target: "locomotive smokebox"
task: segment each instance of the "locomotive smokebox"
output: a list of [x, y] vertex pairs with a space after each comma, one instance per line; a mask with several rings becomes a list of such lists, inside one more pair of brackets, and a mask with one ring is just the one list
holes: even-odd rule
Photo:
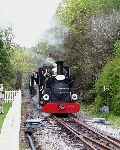
[[56, 62], [57, 66], [57, 75], [63, 75], [63, 61], [58, 61]]

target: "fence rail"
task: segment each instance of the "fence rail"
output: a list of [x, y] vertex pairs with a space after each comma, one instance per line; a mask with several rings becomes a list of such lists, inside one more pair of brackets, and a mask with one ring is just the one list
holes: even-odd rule
[[5, 91], [4, 98], [4, 103], [11, 102], [13, 102], [15, 99], [16, 94], [17, 96], [18, 91]]

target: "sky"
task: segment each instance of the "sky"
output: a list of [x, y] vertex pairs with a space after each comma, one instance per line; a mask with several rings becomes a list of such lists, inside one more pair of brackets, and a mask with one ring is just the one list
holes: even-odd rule
[[55, 13], [56, 9], [58, 5], [61, 0], [0, 0], [0, 27], [4, 27], [11, 26], [15, 35], [15, 41], [22, 46], [29, 47], [34, 46], [35, 44], [41, 37], [46, 30], [50, 28], [52, 22], [52, 18]]

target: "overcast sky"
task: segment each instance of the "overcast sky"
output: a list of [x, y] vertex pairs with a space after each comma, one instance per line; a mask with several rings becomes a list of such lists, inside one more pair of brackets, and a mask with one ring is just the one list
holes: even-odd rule
[[52, 17], [54, 14], [58, 5], [61, 0], [0, 0], [0, 28], [1, 26], [4, 27], [9, 26], [9, 25], [13, 27], [14, 33], [16, 37], [16, 41], [23, 46], [29, 47], [35, 44], [36, 41], [40, 39], [41, 35], [45, 32], [44, 31], [50, 27]]

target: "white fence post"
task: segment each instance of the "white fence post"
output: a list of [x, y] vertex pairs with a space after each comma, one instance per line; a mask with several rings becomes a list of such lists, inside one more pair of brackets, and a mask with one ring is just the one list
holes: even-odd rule
[[15, 97], [18, 92], [19, 91], [5, 91], [4, 97], [4, 101], [5, 103], [9, 102], [13, 102]]

